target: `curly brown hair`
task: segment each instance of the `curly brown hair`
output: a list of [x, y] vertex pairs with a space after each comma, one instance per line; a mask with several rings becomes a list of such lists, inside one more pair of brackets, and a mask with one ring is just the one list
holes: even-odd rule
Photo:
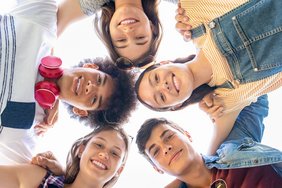
[[69, 104], [65, 103], [67, 106], [68, 111], [71, 117], [77, 119], [82, 122], [86, 125], [91, 127], [102, 126], [110, 124], [113, 126], [120, 126], [128, 121], [132, 111], [135, 110], [137, 102], [136, 95], [134, 91], [134, 82], [135, 76], [132, 72], [122, 70], [116, 67], [109, 58], [96, 58], [94, 59], [85, 59], [79, 63], [78, 67], [82, 67], [86, 63], [94, 63], [99, 66], [99, 70], [111, 76], [114, 81], [114, 91], [110, 99], [106, 108], [102, 110], [98, 110], [88, 111], [88, 116], [84, 117], [79, 116], [73, 113], [73, 106]]

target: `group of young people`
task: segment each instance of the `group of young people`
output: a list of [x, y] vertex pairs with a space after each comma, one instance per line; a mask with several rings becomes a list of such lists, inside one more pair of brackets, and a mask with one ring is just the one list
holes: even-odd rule
[[[136, 142], [140, 152], [159, 173], [167, 173], [177, 178], [166, 187], [278, 187], [282, 184], [282, 152], [260, 143], [264, 132], [263, 119], [268, 115], [268, 100], [266, 94], [282, 86], [282, 73], [280, 45], [282, 38], [281, 2], [273, 0], [238, 0], [230, 2], [205, 0], [195, 1], [190, 0], [170, 1], [179, 4], [176, 17], [176, 27], [185, 40], [192, 39], [198, 50], [196, 55], [183, 61], [171, 62], [167, 61], [155, 62], [156, 54], [162, 38], [162, 28], [158, 13], [158, 0], [100, 0], [66, 0], [59, 3], [54, 0], [19, 0], [17, 6], [8, 14], [0, 16], [1, 55], [0, 74], [2, 83], [1, 90], [0, 173], [0, 185], [6, 187], [113, 187], [123, 169], [128, 157], [130, 138], [123, 129], [123, 125], [129, 118], [137, 103], [137, 99], [151, 110], [160, 111], [170, 111], [181, 110], [190, 104], [199, 103], [202, 110], [209, 113], [214, 123], [214, 132], [207, 155], [199, 154], [191, 144], [191, 135], [181, 127], [168, 120], [155, 118], [147, 120], [141, 125], [136, 137]], [[71, 23], [89, 15], [93, 15], [96, 32], [109, 51], [109, 58], [100, 58], [86, 59], [73, 68], [61, 68], [61, 59], [51, 55], [55, 41]], [[92, 132], [76, 141], [69, 152], [65, 171], [59, 164], [51, 152], [40, 154], [32, 158], [36, 140], [34, 131], [38, 134], [45, 131], [56, 122], [59, 100], [65, 103], [72, 117], [78, 118], [84, 124], [93, 128]], [[135, 83], [136, 75], [129, 70], [135, 67], [144, 68]], [[259, 20], [263, 24], [257, 24], [254, 20]]]

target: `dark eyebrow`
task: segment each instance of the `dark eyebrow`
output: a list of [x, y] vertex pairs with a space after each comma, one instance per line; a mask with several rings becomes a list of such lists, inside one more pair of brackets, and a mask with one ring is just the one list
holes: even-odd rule
[[[102, 140], [106, 142], [108, 141], [102, 137], [100, 137], [98, 136], [97, 138]], [[121, 151], [123, 150], [117, 146], [114, 146], [115, 148]]]
[[101, 107], [102, 103], [102, 96], [100, 96], [98, 100], [99, 100], [98, 103], [97, 109], [99, 109]]
[[126, 45], [124, 46], [114, 46], [114, 47], [119, 49], [126, 48], [128, 46]]
[[[168, 129], [164, 131], [163, 131], [161, 135], [160, 136], [161, 139], [163, 139], [164, 135], [171, 130]], [[148, 150], [150, 154], [151, 150], [155, 147], [155, 144], [152, 144], [149, 148]]]
[[147, 40], [145, 41], [140, 43], [136, 43], [136, 45], [143, 45], [147, 43], [149, 41]]
[[106, 83], [107, 79], [107, 75], [105, 75], [104, 78], [102, 85], [103, 87]]
[[[151, 78], [151, 74], [153, 73], [149, 73], [148, 78], [150, 86], [153, 87], [153, 84], [150, 78]], [[154, 101], [158, 104], [159, 104], [157, 100], [157, 97], [154, 92], [154, 97], [153, 95]]]
[[[117, 46], [116, 45], [113, 47], [120, 49], [125, 48], [129, 45], [120, 46]], [[136, 45], [143, 45], [149, 42], [148, 41], [148, 40], [145, 41], [140, 43], [136, 43]]]

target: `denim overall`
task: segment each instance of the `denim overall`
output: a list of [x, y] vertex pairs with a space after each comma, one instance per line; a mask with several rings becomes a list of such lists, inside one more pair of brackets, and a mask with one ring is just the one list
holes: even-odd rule
[[[227, 59], [228, 63], [233, 75], [234, 80], [240, 83], [246, 83], [256, 81], [278, 73], [282, 71], [282, 0], [251, 0], [219, 17], [214, 19], [206, 25], [210, 28], [212, 32], [213, 38], [219, 50]], [[196, 38], [204, 34], [206, 31], [205, 25], [203, 24], [192, 30], [192, 38]], [[224, 83], [226, 87], [232, 88], [232, 83]]]

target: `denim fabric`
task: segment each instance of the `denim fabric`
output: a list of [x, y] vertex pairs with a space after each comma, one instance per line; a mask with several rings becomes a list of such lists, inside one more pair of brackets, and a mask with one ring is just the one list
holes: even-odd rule
[[[225, 57], [226, 57], [234, 78], [241, 83], [246, 83], [256, 81], [275, 74], [282, 71], [282, 13], [281, 9], [282, 5], [282, 0], [250, 0], [250, 1], [236, 8], [222, 16], [211, 21], [208, 25], [212, 32], [214, 40], [218, 48]], [[196, 36], [191, 35], [194, 37], [199, 36], [199, 32]], [[196, 28], [194, 29], [198, 31], [200, 29]]]
[[239, 168], [252, 167], [264, 165], [271, 165], [278, 174], [282, 177], [282, 152], [273, 148], [259, 143], [262, 137], [264, 129], [263, 119], [268, 115], [268, 103], [267, 96], [265, 95], [260, 97], [259, 97], [256, 103], [252, 103], [251, 105], [244, 108], [239, 115], [234, 125], [234, 126], [226, 140], [221, 145], [214, 156], [203, 156], [207, 167], [209, 168], [226, 169]]

